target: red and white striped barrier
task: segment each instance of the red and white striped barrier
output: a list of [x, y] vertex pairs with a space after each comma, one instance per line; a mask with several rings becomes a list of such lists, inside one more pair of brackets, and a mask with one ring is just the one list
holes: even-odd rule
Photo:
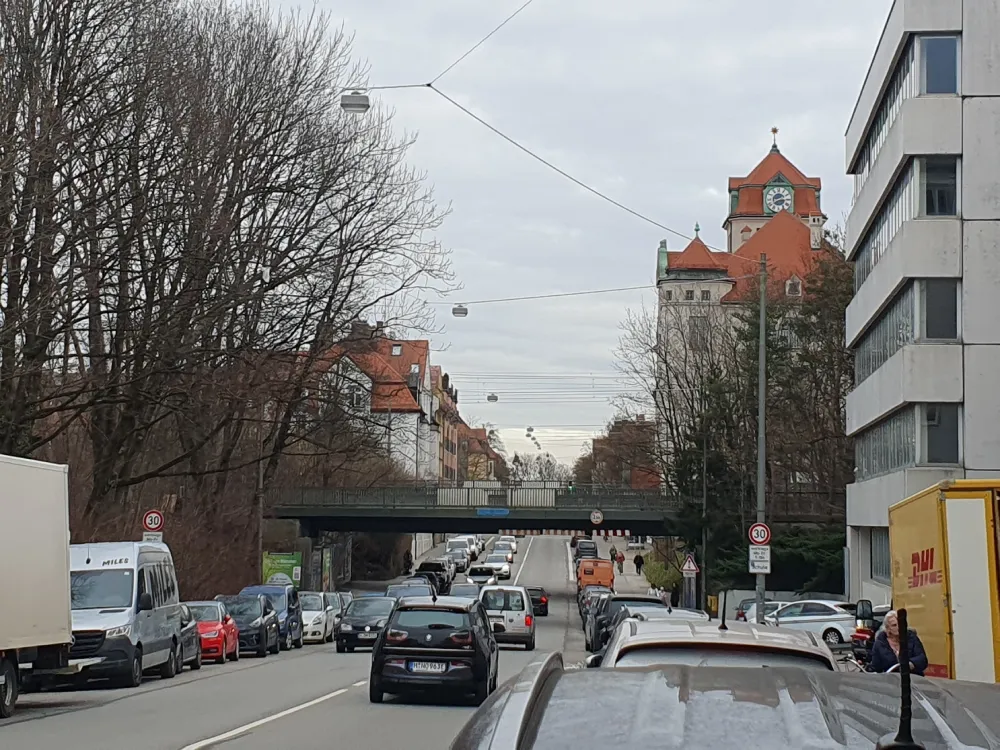
[[[498, 535], [529, 536], [563, 536], [586, 535], [589, 533], [581, 530], [549, 529], [540, 530], [536, 529], [522, 530], [500, 529]], [[626, 537], [631, 535], [630, 530], [608, 530], [606, 535], [617, 537]], [[598, 532], [593, 536], [602, 536], [602, 532]]]

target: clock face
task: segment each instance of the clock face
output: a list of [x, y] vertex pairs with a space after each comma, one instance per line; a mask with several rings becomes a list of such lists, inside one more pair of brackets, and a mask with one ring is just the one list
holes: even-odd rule
[[766, 206], [770, 211], [776, 213], [783, 210], [790, 210], [792, 205], [792, 196], [790, 191], [784, 187], [775, 187], [768, 192], [765, 200]]

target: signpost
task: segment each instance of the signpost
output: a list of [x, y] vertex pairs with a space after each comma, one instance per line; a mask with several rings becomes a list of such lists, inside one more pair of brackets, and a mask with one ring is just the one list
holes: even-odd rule
[[750, 526], [748, 534], [751, 544], [749, 548], [748, 573], [760, 576], [769, 575], [771, 571], [771, 532], [768, 526], [761, 521]]
[[681, 568], [684, 581], [683, 596], [683, 606], [687, 608], [694, 608], [696, 597], [696, 577], [700, 571], [700, 569], [695, 560], [693, 555], [688, 554]]
[[596, 509], [591, 512], [590, 517], [591, 523], [596, 526], [598, 526], [603, 523], [604, 517], [602, 511], [598, 509]]
[[149, 510], [144, 515], [142, 520], [144, 532], [143, 537], [143, 542], [162, 542], [163, 538], [164, 517], [162, 512], [158, 510]]

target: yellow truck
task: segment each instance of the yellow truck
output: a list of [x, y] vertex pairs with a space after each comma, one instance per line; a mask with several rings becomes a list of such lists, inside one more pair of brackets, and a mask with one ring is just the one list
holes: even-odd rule
[[1000, 607], [998, 603], [998, 537], [997, 524], [1000, 484], [998, 480], [951, 480], [942, 482], [889, 507], [889, 531], [892, 566], [893, 608], [906, 608], [910, 626], [916, 630], [925, 648], [929, 663], [926, 675], [992, 683], [1000, 681]]

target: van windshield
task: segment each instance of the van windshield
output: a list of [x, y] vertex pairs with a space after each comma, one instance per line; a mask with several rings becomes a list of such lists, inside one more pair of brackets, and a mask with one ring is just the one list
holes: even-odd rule
[[98, 609], [124, 609], [132, 606], [134, 585], [134, 572], [130, 569], [71, 571], [71, 608], [75, 610]]

